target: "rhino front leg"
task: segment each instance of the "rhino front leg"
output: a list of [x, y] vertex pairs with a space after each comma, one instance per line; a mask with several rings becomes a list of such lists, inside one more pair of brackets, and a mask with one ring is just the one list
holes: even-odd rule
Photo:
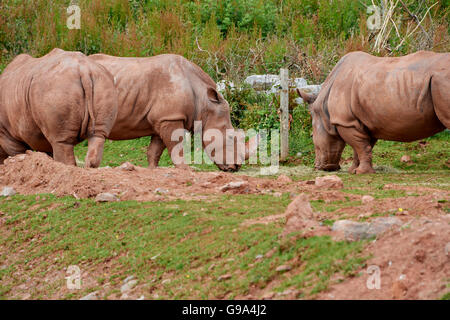
[[[353, 162], [352, 165], [349, 169], [348, 172], [351, 173], [355, 173], [357, 168], [359, 167], [360, 163], [359, 156], [358, 158], [358, 153], [357, 153], [354, 148]], [[371, 139], [371, 142], [370, 140], [372, 151], [374, 146], [377, 141], [377, 139]]]
[[354, 162], [351, 168], [351, 173], [361, 174], [366, 173], [375, 173], [372, 164], [372, 150], [375, 143], [376, 139], [371, 138], [368, 134], [360, 132], [354, 128], [347, 128], [338, 126], [337, 128], [340, 135], [342, 139], [352, 147], [356, 156], [354, 158]]
[[159, 136], [155, 135], [151, 136], [151, 141], [147, 151], [147, 156], [149, 168], [156, 168], [158, 165], [161, 156], [163, 152], [166, 147], [163, 141]]
[[186, 170], [190, 170], [190, 167], [186, 164], [184, 162], [183, 148], [180, 140], [172, 141], [172, 133], [176, 130], [184, 130], [184, 122], [180, 120], [181, 121], [166, 121], [161, 124], [160, 131], [160, 136], [164, 144], [167, 148], [172, 161], [177, 168]]

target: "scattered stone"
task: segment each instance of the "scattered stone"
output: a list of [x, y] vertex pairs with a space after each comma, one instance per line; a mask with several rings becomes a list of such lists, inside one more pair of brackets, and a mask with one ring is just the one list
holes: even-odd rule
[[284, 183], [288, 183], [292, 182], [292, 179], [287, 176], [283, 174], [282, 174], [278, 176], [277, 181], [280, 182]]
[[289, 205], [285, 211], [286, 221], [285, 227], [282, 234], [286, 235], [293, 232], [303, 230], [313, 226], [317, 224], [309, 200], [305, 194], [301, 194], [294, 199]]
[[320, 91], [322, 86], [320, 85], [306, 85], [304, 86], [300, 86], [302, 87], [297, 86], [297, 89], [301, 89], [301, 90], [306, 92], [315, 94], [319, 94]]
[[119, 166], [119, 169], [126, 171], [132, 171], [136, 169], [134, 165], [132, 163], [128, 162], [124, 162], [123, 164]]
[[267, 293], [262, 296], [262, 300], [269, 300], [274, 299], [272, 298], [276, 295], [275, 294], [274, 292], [271, 292]]
[[221, 281], [230, 279], [232, 276], [231, 274], [225, 274], [220, 276], [219, 275], [218, 281]]
[[243, 188], [248, 186], [248, 182], [244, 181], [234, 181], [225, 185], [220, 188], [220, 191], [225, 192], [229, 190], [238, 189]]
[[284, 272], [289, 271], [293, 268], [291, 266], [287, 265], [281, 265], [277, 267], [276, 270], [278, 272]]
[[275, 197], [279, 197], [278, 198], [282, 197], [282, 193], [280, 192], [277, 192], [273, 193], [274, 198]]
[[375, 198], [369, 195], [364, 195], [361, 200], [363, 204], [366, 204], [371, 202], [374, 201]]
[[256, 256], [255, 255], [255, 260], [259, 260], [263, 259], [264, 256], [260, 254]]
[[119, 201], [119, 199], [115, 194], [109, 193], [101, 193], [97, 195], [95, 200], [97, 201], [95, 202], [112, 202]]
[[132, 276], [127, 276], [129, 277], [125, 278], [123, 282], [124, 284], [130, 281], [135, 279], [135, 276], [134, 275], [130, 275]]
[[271, 89], [277, 81], [280, 81], [280, 77], [277, 75], [265, 74], [267, 75], [252, 75], [247, 77], [244, 82], [250, 85], [254, 90], [258, 91], [262, 91]]
[[316, 186], [321, 188], [336, 189], [342, 189], [343, 187], [343, 183], [341, 179], [338, 176], [334, 175], [331, 175], [327, 176], [317, 177], [315, 180], [315, 184]]
[[16, 192], [14, 188], [10, 187], [5, 187], [2, 189], [2, 193], [1, 191], [0, 196], [9, 197], [7, 196], [12, 196], [16, 195], [17, 192]]
[[340, 220], [335, 222], [332, 227], [332, 231], [342, 232], [347, 240], [358, 240], [365, 239], [380, 235], [395, 225], [401, 225], [401, 221], [399, 219], [392, 217], [382, 217], [374, 219], [371, 223], [365, 222], [357, 222], [349, 220]]
[[265, 256], [266, 258], [270, 258], [277, 252], [277, 248], [275, 247], [273, 248], [266, 253]]
[[411, 157], [408, 155], [403, 155], [400, 160], [401, 162], [406, 163], [410, 162], [411, 161]]
[[120, 290], [122, 294], [124, 294], [128, 292], [136, 286], [138, 282], [137, 280], [130, 280], [122, 285]]
[[85, 296], [79, 299], [80, 300], [98, 300], [98, 292], [96, 291], [94, 292], [92, 292]]
[[154, 193], [159, 194], [167, 194], [169, 191], [166, 189], [160, 188], [156, 188], [154, 192]]

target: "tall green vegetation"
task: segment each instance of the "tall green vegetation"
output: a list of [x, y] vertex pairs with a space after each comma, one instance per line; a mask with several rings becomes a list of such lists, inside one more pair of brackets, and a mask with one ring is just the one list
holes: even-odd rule
[[[35, 0], [31, 1], [11, 0], [1, 0], [0, 5], [0, 68], [4, 67], [15, 55], [26, 52], [36, 56], [43, 55], [53, 48], [58, 47], [68, 50], [78, 50], [88, 54], [103, 52], [108, 54], [126, 56], [150, 56], [168, 52], [180, 54], [197, 63], [216, 80], [226, 78], [236, 81], [251, 73], [278, 72], [280, 67], [288, 67], [294, 75], [304, 76], [313, 81], [322, 81], [339, 58], [348, 51], [357, 50], [371, 51], [374, 36], [366, 27], [366, 21], [369, 16], [366, 7], [372, 4], [372, 0], [230, 0], [226, 1], [214, 0], [82, 0], [78, 1], [60, 0]], [[438, 2], [430, 11], [422, 24], [430, 35], [432, 42], [428, 48], [439, 51], [449, 51], [449, 0], [403, 0], [411, 11], [424, 15], [425, 9]], [[397, 26], [400, 37], [407, 34], [417, 23], [402, 6], [398, 5], [396, 9]], [[78, 4], [81, 8], [81, 30], [69, 30], [66, 26], [67, 14], [66, 9], [71, 4]], [[384, 49], [380, 54], [404, 54], [421, 48], [421, 33], [417, 31], [417, 36], [408, 39], [394, 53]], [[388, 0], [373, 0], [382, 8]], [[396, 42], [397, 32], [392, 29], [392, 41]]]
[[[100, 52], [121, 56], [151, 56], [164, 53], [174, 53], [182, 55], [196, 63], [215, 80], [226, 79], [239, 84], [249, 74], [278, 73], [281, 67], [289, 68], [290, 75], [304, 77], [311, 83], [321, 83], [340, 57], [349, 51], [362, 50], [379, 55], [400, 55], [423, 49], [438, 51], [450, 51], [450, 0], [404, 0], [400, 2], [388, 0], [268, 0], [90, 0], [71, 1], [66, 0], [0, 0], [0, 71], [19, 53], [28, 53], [34, 56], [42, 56], [55, 47], [91, 54]], [[243, 128], [273, 128], [279, 125], [278, 116], [279, 98], [258, 96], [247, 89], [242, 91], [227, 91], [225, 95], [231, 106], [233, 123]], [[305, 110], [294, 109], [292, 113], [292, 152], [305, 151], [312, 153], [310, 134], [310, 118]], [[397, 3], [381, 45], [374, 47], [378, 32], [370, 32], [366, 23], [371, 14], [366, 8], [374, 3], [387, 12], [390, 4]], [[72, 3], [81, 7], [81, 30], [69, 30], [66, 25], [68, 15], [66, 9]], [[421, 22], [420, 29], [414, 14]]]

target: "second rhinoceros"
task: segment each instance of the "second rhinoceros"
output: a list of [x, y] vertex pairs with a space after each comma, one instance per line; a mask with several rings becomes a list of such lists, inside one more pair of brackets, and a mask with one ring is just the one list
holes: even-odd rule
[[167, 148], [173, 160], [177, 167], [187, 167], [184, 163], [174, 161], [174, 149], [180, 143], [178, 139], [174, 140], [172, 135], [175, 130], [186, 130], [192, 132], [196, 123], [201, 125], [202, 132], [206, 133], [211, 129], [221, 133], [222, 138], [218, 140], [205, 141], [205, 134], [203, 138], [203, 145], [205, 149], [215, 143], [211, 150], [221, 151], [221, 156], [212, 152], [213, 160], [222, 171], [235, 171], [239, 169], [243, 159], [248, 156], [234, 148], [235, 154], [230, 156], [225, 143], [234, 138], [228, 133], [233, 130], [230, 118], [230, 109], [228, 103], [217, 90], [215, 82], [198, 66], [179, 55], [167, 54], [144, 58], [122, 57], [116, 57], [103, 54], [95, 54], [88, 57], [93, 61], [106, 67], [114, 76], [119, 95], [119, 110], [117, 120], [108, 138], [112, 140], [120, 140], [133, 139], [145, 136], [151, 136], [151, 142], [148, 148], [147, 155], [149, 167], [156, 167], [165, 148]]
[[98, 167], [101, 161], [105, 137], [109, 135], [117, 114], [117, 95], [112, 75], [103, 67], [90, 60], [83, 54], [79, 52], [69, 52], [59, 49], [54, 49], [44, 57], [34, 58], [26, 54], [19, 55], [8, 65], [0, 76], [0, 164], [8, 157], [30, 150], [45, 152], [53, 156], [55, 160], [72, 165], [76, 165], [74, 154], [74, 146], [83, 140], [87, 138], [89, 145], [85, 163], [86, 167]]
[[313, 126], [313, 138], [316, 154], [315, 165], [316, 169], [332, 171], [340, 168], [339, 163], [345, 144], [349, 144], [354, 150], [353, 164], [349, 170], [353, 173], [373, 173], [372, 160], [372, 149], [378, 139], [406, 142], [426, 138], [450, 127], [450, 53], [419, 52], [398, 58], [386, 57], [375, 57], [363, 52], [355, 52], [345, 55], [338, 63], [327, 78], [318, 94], [313, 94], [300, 89], [298, 94], [309, 103]]

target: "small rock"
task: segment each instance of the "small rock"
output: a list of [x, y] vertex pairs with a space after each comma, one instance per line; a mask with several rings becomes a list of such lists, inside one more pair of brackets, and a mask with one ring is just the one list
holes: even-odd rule
[[265, 256], [266, 258], [270, 258], [276, 253], [277, 249], [275, 246], [274, 248], [273, 248], [266, 253]]
[[272, 298], [276, 295], [275, 294], [274, 292], [271, 292], [267, 293], [262, 296], [262, 300], [269, 300], [274, 299]]
[[90, 293], [87, 295], [79, 299], [80, 300], [98, 300], [98, 292], [96, 291], [91, 293]]
[[255, 255], [255, 260], [258, 260], [263, 259], [264, 256], [260, 254], [256, 256]]
[[159, 194], [167, 194], [169, 191], [166, 189], [160, 188], [156, 188], [154, 192], [154, 193]]
[[278, 272], [284, 272], [289, 271], [293, 268], [291, 266], [287, 265], [281, 265], [277, 267], [276, 270]]
[[315, 180], [315, 185], [318, 187], [322, 188], [335, 189], [339, 189], [343, 188], [343, 183], [341, 179], [337, 176], [335, 175], [328, 175], [330, 176], [317, 177]]
[[220, 276], [219, 275], [218, 281], [221, 281], [230, 279], [232, 276], [231, 274], [225, 274]]
[[278, 198], [282, 197], [282, 193], [278, 192], [276, 192], [272, 195], [275, 197], [279, 197]]
[[2, 189], [2, 193], [1, 191], [0, 196], [9, 197], [7, 196], [12, 196], [16, 195], [16, 192], [14, 188], [10, 187], [5, 187]]
[[305, 193], [298, 196], [290, 203], [285, 212], [286, 218], [286, 223], [283, 232], [284, 235], [294, 232], [303, 230], [315, 225], [316, 224], [315, 218], [309, 201]]
[[131, 280], [122, 285], [120, 290], [122, 294], [124, 294], [128, 292], [136, 286], [138, 282], [137, 280]]
[[249, 184], [245, 181], [233, 181], [235, 182], [231, 182], [221, 187], [220, 190], [223, 192], [234, 189], [238, 189], [247, 187], [248, 185]]
[[130, 281], [135, 279], [135, 276], [134, 275], [130, 275], [132, 276], [127, 276], [129, 277], [125, 278], [123, 282], [124, 284]]
[[373, 220], [370, 224], [368, 231], [368, 237], [371, 237], [379, 235], [383, 233], [395, 225], [399, 225], [398, 226], [402, 225], [402, 221], [397, 218], [393, 217], [381, 217]]
[[292, 181], [292, 179], [287, 176], [283, 174], [281, 174], [277, 179], [278, 182], [287, 183], [293, 182]]
[[411, 157], [408, 155], [403, 155], [400, 160], [401, 162], [406, 163], [410, 162], [411, 161]]
[[95, 202], [112, 202], [119, 201], [119, 199], [115, 194], [109, 193], [101, 193], [97, 195], [95, 200], [97, 201]]
[[361, 199], [362, 203], [365, 204], [369, 203], [373, 201], [374, 201], [374, 197], [373, 197], [369, 195], [364, 195]]
[[347, 220], [339, 220], [334, 223], [332, 227], [332, 231], [342, 232], [347, 240], [358, 240], [370, 238], [374, 236], [377, 236], [383, 233], [393, 226], [396, 225], [401, 225], [401, 221], [399, 219], [391, 217], [381, 217], [383, 218], [378, 218], [369, 223], [367, 222], [358, 222]]
[[119, 166], [119, 169], [126, 171], [132, 171], [136, 169], [134, 165], [129, 162], [124, 162], [123, 164]]

